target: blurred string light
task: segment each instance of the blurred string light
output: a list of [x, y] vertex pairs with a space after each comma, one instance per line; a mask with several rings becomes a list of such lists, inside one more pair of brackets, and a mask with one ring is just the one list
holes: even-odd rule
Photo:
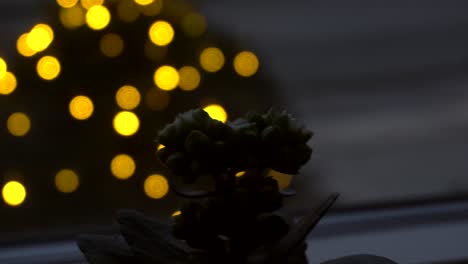
[[169, 93], [156, 88], [153, 88], [148, 90], [145, 96], [145, 102], [147, 106], [150, 110], [157, 111], [159, 111], [164, 110], [168, 106], [170, 101], [170, 97]]
[[74, 171], [70, 169], [62, 169], [55, 175], [54, 182], [56, 187], [58, 191], [65, 193], [71, 193], [75, 191], [76, 191], [79, 186], [79, 178], [78, 174]]
[[225, 123], [227, 120], [227, 114], [223, 107], [220, 105], [216, 104], [212, 104], [203, 108], [204, 111], [208, 113], [211, 118], [222, 122]]
[[109, 11], [105, 6], [99, 5], [95, 5], [91, 7], [90, 7], [86, 13], [85, 19], [86, 19], [87, 26], [94, 30], [101, 30], [105, 28], [110, 22], [111, 19], [111, 15]]
[[39, 24], [35, 26], [34, 26], [32, 30], [28, 33], [26, 39], [26, 43], [30, 49], [34, 50], [35, 52], [39, 52], [44, 50], [52, 43], [54, 36], [53, 30], [52, 29], [49, 25], [43, 24]]
[[178, 210], [176, 211], [172, 214], [172, 218], [173, 217], [180, 215], [181, 215], [181, 212], [182, 211]]
[[179, 83], [179, 87], [183, 90], [187, 91], [191, 91], [195, 89], [199, 86], [201, 78], [199, 71], [195, 68], [191, 66], [183, 66], [183, 67], [179, 69], [179, 76], [180, 78]]
[[161, 12], [162, 8], [162, 0], [155, 0], [150, 3], [150, 4], [142, 6], [140, 4], [139, 9], [143, 15], [148, 16], [155, 16], [159, 14]]
[[253, 53], [249, 51], [242, 51], [235, 56], [233, 63], [234, 68], [237, 74], [244, 77], [249, 77], [255, 74], [257, 71], [259, 67], [259, 62], [257, 56]]
[[138, 7], [133, 0], [122, 0], [118, 3], [117, 10], [117, 15], [119, 19], [125, 22], [129, 23], [134, 21], [139, 17], [140, 13], [140, 11]]
[[89, 97], [81, 95], [78, 95], [71, 100], [69, 104], [69, 111], [72, 116], [76, 119], [81, 120], [85, 120], [89, 118], [92, 114], [94, 110], [94, 106], [92, 101]]
[[278, 183], [279, 188], [282, 189], [286, 188], [289, 186], [292, 179], [292, 175], [286, 174], [270, 169], [268, 173], [268, 176], [270, 176], [274, 178]]
[[17, 41], [16, 46], [18, 53], [26, 57], [30, 57], [36, 54], [36, 51], [35, 51], [28, 46], [27, 42], [27, 38], [29, 33], [25, 33], [21, 35], [20, 36]]
[[134, 0], [134, 2], [140, 5], [144, 5], [142, 6], [148, 5], [152, 3], [153, 3], [154, 0]]
[[147, 196], [154, 199], [159, 199], [163, 197], [168, 193], [169, 189], [169, 185], [167, 180], [164, 176], [156, 174], [154, 174], [147, 177], [144, 182], [144, 191]]
[[130, 136], [134, 134], [138, 131], [140, 123], [140, 122], [137, 116], [133, 112], [127, 111], [122, 111], [118, 113], [117, 113], [113, 120], [113, 126], [116, 132], [123, 136]]
[[86, 9], [90, 9], [95, 6], [99, 6], [103, 4], [104, 2], [104, 0], [80, 0], [80, 3], [82, 7]]
[[70, 8], [64, 8], [59, 11], [59, 18], [62, 24], [65, 28], [72, 29], [79, 27], [85, 24], [85, 11], [80, 5], [76, 5]]
[[47, 80], [52, 80], [56, 78], [59, 74], [61, 70], [61, 66], [59, 62], [56, 57], [50, 56], [44, 56], [38, 61], [36, 69], [38, 74], [42, 79]]
[[122, 39], [118, 34], [112, 33], [106, 33], [101, 39], [99, 45], [100, 43], [100, 49], [102, 53], [106, 56], [111, 58], [119, 56], [122, 52], [124, 47], [124, 43]]
[[0, 57], [0, 79], [2, 79], [5, 75], [7, 71], [7, 65], [3, 58]]
[[65, 8], [70, 8], [76, 5], [78, 1], [79, 0], [58, 0], [56, 1], [59, 6]]
[[187, 36], [194, 37], [198, 37], [202, 35], [206, 30], [206, 21], [205, 17], [197, 13], [193, 12], [191, 12], [183, 17], [182, 22], [182, 29]]
[[17, 81], [15, 75], [12, 73], [7, 71], [3, 77], [4, 78], [0, 78], [0, 94], [5, 95], [11, 94], [16, 88], [17, 84]]
[[23, 203], [26, 197], [27, 193], [25, 188], [20, 182], [16, 181], [8, 181], [4, 186], [2, 190], [2, 196], [5, 202], [6, 203], [11, 206], [17, 206]]
[[159, 151], [159, 150], [164, 148], [165, 146], [163, 144], [159, 144], [157, 148], [157, 151]]
[[155, 22], [150, 26], [149, 33], [150, 40], [155, 44], [159, 46], [165, 46], [169, 44], [173, 40], [174, 36], [174, 30], [170, 24], [170, 23], [160, 20], [162, 21], [157, 21]]
[[224, 65], [225, 61], [225, 59], [224, 55], [220, 49], [214, 47], [210, 47], [205, 49], [201, 52], [199, 60], [200, 60], [200, 64], [203, 69], [208, 72], [216, 72], [220, 70]]
[[154, 76], [154, 81], [157, 86], [158, 87], [163, 90], [168, 91], [175, 89], [179, 83], [180, 78], [179, 75], [178, 71], [173, 67], [171, 66], [166, 65], [159, 67], [155, 72], [153, 78]]
[[28, 116], [24, 113], [20, 112], [17, 112], [10, 115], [7, 120], [7, 128], [10, 133], [15, 136], [20, 137], [25, 136], [29, 131], [31, 127], [31, 122]]
[[126, 154], [119, 154], [112, 159], [110, 167], [112, 174], [117, 178], [123, 180], [130, 178], [134, 173], [136, 169], [136, 165], [134, 159], [130, 156]]
[[121, 87], [120, 87], [116, 94], [116, 101], [119, 107], [126, 110], [131, 110], [135, 108], [139, 105], [141, 98], [141, 96], [137, 88], [134, 87], [130, 85], [125, 85]]
[[235, 175], [236, 177], [240, 177], [244, 175], [246, 172], [244, 171], [239, 171], [241, 172], [237, 172]]

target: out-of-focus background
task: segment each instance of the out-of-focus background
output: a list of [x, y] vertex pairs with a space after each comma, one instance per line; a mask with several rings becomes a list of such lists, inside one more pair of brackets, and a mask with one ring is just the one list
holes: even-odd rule
[[178, 199], [167, 192], [164, 169], [156, 162], [154, 140], [158, 130], [179, 112], [203, 106], [218, 118], [234, 119], [251, 110], [265, 111], [271, 106], [287, 109], [316, 134], [311, 142], [314, 148], [313, 159], [290, 184], [300, 193], [288, 203], [289, 212], [299, 216], [329, 192], [341, 192], [341, 197], [334, 211], [312, 234], [308, 255], [314, 263], [343, 255], [363, 252], [385, 255], [403, 263], [424, 263], [468, 258], [467, 242], [468, 146], [468, 3], [461, 1], [304, 1], [255, 1], [107, 0], [55, 1], [24, 0], [0, 2], [0, 77], [0, 181], [3, 199], [0, 206], [0, 258], [10, 263], [34, 263], [31, 259], [21, 262], [21, 251], [58, 257], [46, 263], [67, 263], [80, 258], [71, 241], [76, 233], [100, 231], [108, 232], [116, 208], [132, 207], [157, 216], [168, 216], [177, 209]]

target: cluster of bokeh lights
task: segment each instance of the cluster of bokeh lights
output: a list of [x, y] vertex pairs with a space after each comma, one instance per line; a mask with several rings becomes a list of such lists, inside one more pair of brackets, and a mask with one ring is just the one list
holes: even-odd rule
[[[120, 87], [114, 87], [115, 104], [120, 108], [114, 115], [111, 122], [115, 133], [125, 138], [131, 137], [139, 131], [141, 124], [136, 109], [143, 103], [149, 110], [160, 111], [166, 108], [170, 101], [170, 92], [178, 88], [186, 92], [194, 91], [202, 85], [204, 77], [223, 70], [231, 57], [225, 55], [221, 48], [214, 45], [208, 45], [201, 48], [191, 63], [178, 65], [168, 63], [164, 64], [159, 63], [153, 70], [152, 80], [155, 87], [147, 90], [141, 90], [132, 84], [124, 84]], [[106, 29], [114, 19], [111, 11], [115, 10], [115, 19], [128, 23], [136, 21], [141, 15], [149, 17], [159, 15], [163, 6], [163, 0], [120, 0], [114, 9], [108, 9], [103, 0], [55, 0], [60, 7], [58, 18], [63, 27], [70, 31], [86, 25], [92, 31], [101, 34], [96, 44], [105, 59], [115, 59], [128, 49], [124, 35]], [[21, 56], [29, 58], [35, 63], [37, 76], [41, 81], [50, 82], [60, 77], [63, 69], [59, 54], [52, 49], [55, 36], [54, 29], [45, 23], [37, 23], [31, 30], [20, 35], [16, 43], [16, 50]], [[180, 24], [174, 26], [169, 20], [156, 19], [147, 27], [146, 42], [140, 50], [149, 59], [156, 63], [166, 56], [171, 45], [178, 37], [176, 29], [181, 30], [180, 34], [193, 38], [203, 36], [207, 27], [205, 18], [198, 13], [191, 11], [180, 18]], [[85, 122], [100, 108], [89, 95], [79, 94], [68, 98], [68, 112], [73, 120]], [[109, 170], [112, 176], [120, 180], [129, 180], [137, 171], [137, 163], [131, 155], [124, 153], [115, 155], [109, 162]], [[232, 58], [232, 68], [239, 77], [250, 77], [257, 73], [260, 61], [252, 51], [241, 51]], [[10, 114], [5, 124], [10, 135], [20, 139], [31, 133], [32, 121], [27, 113], [17, 111]], [[70, 194], [78, 190], [80, 185], [80, 177], [76, 169], [65, 168], [58, 171], [54, 178], [55, 188], [61, 193]], [[26, 200], [27, 192], [22, 178], [6, 182], [2, 189], [2, 196], [6, 204], [17, 207]], [[143, 190], [147, 196], [154, 199], [160, 199], [168, 193], [169, 186], [165, 176], [158, 174], [151, 174], [144, 179]], [[8, 68], [7, 61], [0, 57], [0, 96], [10, 95], [17, 89], [18, 79]], [[221, 104], [210, 104], [202, 107], [212, 118], [225, 123], [229, 117], [226, 111]]]

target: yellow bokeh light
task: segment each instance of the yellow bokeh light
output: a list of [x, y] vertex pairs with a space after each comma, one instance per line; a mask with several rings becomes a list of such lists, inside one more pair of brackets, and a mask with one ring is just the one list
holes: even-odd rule
[[191, 37], [197, 37], [203, 34], [206, 30], [206, 21], [205, 17], [197, 13], [190, 13], [186, 15], [185, 15], [183, 19], [182, 20], [182, 28], [185, 34]]
[[0, 94], [7, 95], [11, 93], [15, 90], [17, 85], [17, 81], [15, 76], [14, 74], [10, 72], [6, 72], [2, 79], [1, 77], [0, 80]]
[[2, 79], [5, 75], [7, 71], [7, 65], [3, 58], [0, 57], [0, 79]]
[[220, 70], [224, 65], [225, 61], [225, 59], [224, 55], [220, 49], [213, 47], [209, 47], [202, 51], [200, 55], [200, 64], [205, 71], [210, 72], [216, 72]]
[[140, 13], [138, 6], [136, 5], [134, 1], [130, 0], [122, 0], [118, 2], [117, 11], [117, 15], [119, 19], [125, 22], [132, 22], [136, 20], [139, 17]]
[[89, 9], [95, 6], [99, 6], [103, 4], [104, 2], [104, 0], [80, 0], [80, 3], [83, 8], [88, 9]]
[[247, 77], [254, 75], [257, 71], [259, 66], [259, 62], [257, 57], [254, 53], [247, 51], [242, 51], [236, 55], [234, 59], [233, 64], [235, 70], [240, 76]]
[[119, 56], [122, 52], [124, 47], [124, 43], [122, 39], [118, 34], [112, 33], [108, 33], [103, 36], [100, 41], [100, 49], [103, 54], [108, 57], [115, 57]]
[[148, 5], [152, 3], [153, 3], [154, 0], [134, 0], [135, 2], [136, 3], [140, 5]]
[[139, 119], [138, 118], [134, 113], [127, 111], [121, 111], [114, 117], [113, 122], [113, 126], [116, 132], [124, 136], [130, 136], [134, 134], [138, 131], [140, 123]]
[[168, 106], [170, 101], [170, 97], [169, 93], [156, 88], [152, 88], [154, 89], [149, 89], [145, 97], [145, 102], [148, 108], [154, 111], [159, 111], [163, 110]]
[[167, 45], [173, 40], [174, 36], [174, 30], [170, 24], [168, 22], [164, 21], [156, 21], [156, 22], [152, 24], [149, 30], [149, 36], [151, 41], [155, 44], [159, 46], [165, 46]]
[[18, 39], [16, 44], [17, 52], [26, 57], [30, 57], [36, 54], [36, 51], [35, 51], [28, 46], [27, 41], [27, 37], [29, 33], [23, 33]]
[[246, 172], [244, 171], [239, 171], [241, 172], [237, 172], [235, 175], [236, 177], [240, 177], [244, 175]]
[[26, 39], [26, 43], [30, 49], [35, 51], [38, 52], [45, 50], [52, 42], [53, 41], [54, 35], [53, 31], [51, 27], [45, 24], [39, 24], [35, 26], [34, 26], [32, 30], [27, 34]]
[[59, 62], [55, 57], [51, 56], [44, 56], [38, 61], [36, 69], [39, 76], [43, 79], [48, 80], [52, 80], [56, 78], [59, 74], [61, 70], [61, 66]]
[[169, 91], [175, 89], [179, 83], [180, 78], [179, 75], [178, 71], [173, 67], [171, 66], [165, 65], [160, 67], [155, 71], [154, 76], [154, 81], [157, 86], [161, 89], [167, 91]]
[[24, 186], [20, 183], [16, 181], [8, 181], [4, 186], [2, 190], [2, 195], [4, 200], [8, 205], [13, 206], [17, 206], [23, 203], [26, 197], [26, 190]]
[[131, 110], [135, 108], [139, 105], [141, 98], [141, 96], [137, 88], [134, 87], [129, 85], [125, 85], [120, 88], [119, 89], [116, 94], [116, 101], [119, 106], [123, 109], [127, 110]]
[[70, 8], [76, 5], [78, 1], [79, 0], [58, 0], [56, 1], [58, 5], [64, 8]]
[[136, 168], [136, 166], [135, 162], [131, 156], [124, 154], [119, 154], [112, 159], [110, 167], [111, 169], [112, 174], [117, 178], [123, 180], [130, 178], [134, 173]]
[[222, 122], [225, 123], [227, 119], [227, 114], [223, 107], [219, 105], [215, 104], [211, 104], [203, 108], [204, 111], [208, 113], [211, 118]]
[[182, 211], [178, 210], [176, 211], [172, 214], [172, 218], [173, 217], [180, 215], [181, 215], [181, 212]]
[[270, 176], [277, 180], [279, 188], [282, 189], [287, 188], [289, 185], [292, 179], [292, 175], [281, 173], [277, 171], [270, 169], [268, 173], [268, 176]]
[[56, 187], [58, 191], [65, 193], [71, 193], [75, 191], [79, 186], [79, 177], [77, 173], [72, 170], [68, 169], [63, 169], [58, 172], [55, 176], [54, 182]]
[[191, 66], [183, 66], [179, 71], [180, 80], [179, 81], [179, 86], [182, 90], [189, 91], [196, 89], [199, 86], [201, 78], [199, 71], [195, 68]]
[[161, 144], [159, 144], [157, 148], [157, 152], [158, 151], [161, 149], [165, 148], [165, 146]]
[[106, 7], [99, 5], [93, 5], [86, 13], [86, 22], [89, 27], [94, 30], [101, 30], [105, 28], [109, 23], [111, 19], [111, 15], [109, 11]]
[[144, 190], [147, 196], [154, 199], [159, 199], [163, 197], [168, 193], [169, 189], [169, 185], [167, 180], [164, 176], [156, 174], [147, 177], [144, 182]]
[[61, 9], [59, 13], [59, 17], [61, 22], [64, 26], [65, 27], [69, 29], [73, 29], [81, 26], [85, 24], [85, 10], [79, 5], [75, 5], [74, 7]]
[[81, 95], [75, 97], [70, 101], [69, 106], [69, 111], [72, 116], [76, 119], [81, 120], [85, 120], [89, 118], [92, 114], [94, 110], [94, 106], [92, 101], [89, 97]]
[[25, 114], [21, 112], [18, 112], [11, 114], [7, 120], [7, 128], [10, 133], [15, 136], [21, 137], [26, 135], [29, 131], [31, 127], [31, 122], [28, 116]]

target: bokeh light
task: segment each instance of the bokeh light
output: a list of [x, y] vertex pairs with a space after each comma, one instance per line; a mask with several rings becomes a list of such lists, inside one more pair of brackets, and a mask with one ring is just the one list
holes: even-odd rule
[[194, 67], [190, 66], [185, 66], [179, 69], [179, 76], [180, 78], [179, 83], [179, 87], [183, 90], [187, 91], [191, 91], [195, 89], [199, 86], [201, 78], [199, 71]]
[[135, 108], [139, 105], [141, 98], [141, 96], [137, 88], [134, 87], [130, 85], [125, 85], [121, 87], [117, 90], [116, 97], [116, 101], [119, 106], [123, 109], [127, 110], [131, 110]]
[[216, 104], [212, 104], [203, 108], [204, 111], [208, 113], [211, 118], [222, 122], [225, 123], [227, 119], [227, 114], [223, 107], [220, 105]]
[[51, 56], [44, 56], [38, 61], [36, 69], [39, 76], [43, 79], [48, 80], [52, 80], [56, 78], [59, 74], [61, 70], [61, 66], [59, 62], [55, 57]]
[[165, 148], [166, 147], [162, 144], [159, 144], [157, 148], [157, 152], [158, 151], [161, 149]]
[[7, 71], [7, 65], [3, 58], [0, 57], [0, 79], [2, 79], [5, 75]]
[[237, 172], [235, 175], [236, 177], [240, 177], [244, 175], [246, 172], [244, 171], [239, 171], [241, 172]]
[[17, 112], [10, 115], [7, 120], [7, 128], [10, 133], [15, 136], [20, 137], [25, 136], [29, 131], [31, 127], [31, 122], [28, 116], [24, 113], [20, 112]]
[[155, 16], [159, 14], [161, 12], [162, 8], [162, 0], [155, 0], [150, 3], [150, 4], [142, 6], [140, 4], [139, 9], [143, 15], [148, 16]]
[[179, 83], [179, 79], [180, 79], [178, 71], [173, 67], [171, 66], [165, 65], [160, 67], [155, 71], [154, 76], [154, 81], [157, 86], [158, 87], [163, 90], [168, 91], [175, 89]]
[[17, 81], [15, 76], [14, 74], [10, 72], [6, 72], [2, 79], [1, 77], [0, 80], [0, 94], [6, 95], [10, 94], [15, 90], [17, 85]]
[[164, 110], [168, 106], [170, 101], [170, 97], [169, 93], [156, 88], [154, 88], [148, 90], [145, 96], [145, 102], [148, 108], [151, 110], [155, 111], [159, 111]]
[[27, 38], [29, 33], [23, 33], [18, 39], [16, 45], [17, 50], [19, 54], [26, 57], [30, 57], [36, 54], [36, 51], [35, 51], [28, 46], [27, 42]]
[[56, 1], [58, 5], [64, 8], [70, 8], [76, 5], [78, 1], [79, 0], [58, 0]]
[[52, 29], [49, 25], [43, 24], [39, 24], [35, 26], [34, 26], [32, 30], [28, 33], [26, 38], [26, 42], [29, 48], [37, 52], [43, 51], [44, 50], [52, 43], [54, 36], [53, 30]]
[[136, 169], [136, 165], [135, 162], [132, 157], [126, 154], [119, 154], [112, 159], [110, 167], [112, 174], [117, 178], [123, 180], [130, 178], [134, 173]]
[[122, 111], [117, 114], [116, 115], [113, 120], [113, 126], [116, 132], [123, 136], [130, 136], [134, 134], [138, 131], [140, 123], [140, 122], [138, 118], [134, 113], [127, 111]]
[[111, 58], [119, 56], [122, 52], [124, 47], [124, 43], [122, 39], [118, 34], [112, 33], [107, 33], [101, 38], [100, 43], [100, 49], [102, 53], [106, 56]]
[[289, 186], [293, 176], [288, 174], [286, 174], [270, 169], [268, 173], [268, 176], [270, 176], [277, 180], [279, 188], [282, 189], [286, 188]]
[[71, 193], [75, 191], [76, 191], [79, 186], [79, 182], [80, 182], [78, 174], [74, 171], [70, 169], [63, 169], [58, 172], [55, 176], [54, 181], [56, 187], [58, 191], [65, 193]]
[[101, 30], [105, 28], [109, 23], [111, 19], [111, 15], [109, 11], [106, 7], [99, 5], [93, 5], [86, 13], [86, 22], [89, 27], [94, 30]]
[[103, 4], [104, 2], [104, 0], [80, 0], [80, 3], [83, 8], [88, 9], [89, 9], [95, 6], [99, 6]]
[[85, 120], [89, 118], [92, 114], [94, 110], [94, 106], [92, 101], [89, 97], [81, 95], [77, 95], [79, 96], [76, 96], [70, 101], [69, 106], [69, 111], [72, 116], [76, 119], [81, 120]]
[[163, 197], [168, 193], [169, 189], [169, 185], [167, 180], [164, 176], [156, 174], [154, 174], [147, 177], [144, 182], [144, 190], [146, 195], [151, 198], [155, 199], [159, 199]]
[[4, 186], [2, 190], [2, 196], [5, 202], [6, 203], [11, 206], [17, 206], [23, 203], [27, 195], [25, 187], [19, 182], [15, 181], [8, 181]]
[[140, 5], [147, 5], [151, 4], [154, 0], [134, 0], [135, 2], [136, 3]]
[[220, 70], [224, 65], [225, 61], [225, 59], [224, 55], [220, 49], [214, 47], [211, 47], [204, 49], [200, 55], [200, 64], [205, 71], [210, 72], [216, 72]]
[[69, 29], [73, 29], [81, 26], [85, 24], [85, 10], [79, 5], [75, 5], [74, 7], [61, 9], [59, 12], [59, 18], [64, 27]]
[[173, 217], [180, 215], [181, 215], [181, 212], [182, 211], [178, 210], [176, 211], [172, 214], [172, 218]]
[[173, 40], [174, 36], [174, 30], [170, 24], [168, 22], [164, 21], [157, 21], [151, 25], [149, 31], [149, 36], [151, 41], [155, 44], [159, 46], [165, 46], [167, 45]]
[[139, 9], [135, 2], [132, 0], [122, 0], [118, 2], [117, 11], [117, 15], [119, 18], [121, 20], [129, 23], [134, 21], [139, 17], [140, 13]]
[[183, 17], [182, 22], [182, 29], [187, 36], [193, 37], [197, 37], [203, 34], [206, 30], [206, 21], [205, 17], [197, 13], [191, 12]]
[[257, 71], [259, 67], [259, 62], [257, 56], [253, 53], [249, 51], [242, 51], [236, 55], [234, 59], [233, 64], [235, 70], [240, 76], [247, 77], [254, 75]]

